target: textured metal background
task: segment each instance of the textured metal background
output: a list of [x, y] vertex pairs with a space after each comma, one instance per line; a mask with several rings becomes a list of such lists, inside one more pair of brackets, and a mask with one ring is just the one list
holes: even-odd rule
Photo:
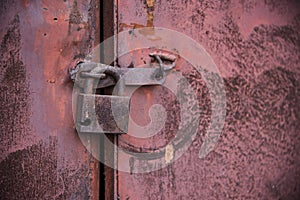
[[[73, 84], [68, 75], [68, 68], [75, 65], [76, 60], [83, 59], [93, 46], [99, 43], [99, 2], [91, 0], [79, 0], [69, 1], [57, 0], [51, 1], [5, 0], [0, 2], [0, 23], [1, 27], [0, 34], [1, 47], [0, 80], [0, 170], [0, 199], [97, 199], [99, 195], [98, 180], [99, 167], [97, 161], [92, 158], [82, 144], [75, 130], [72, 115], [72, 92]], [[91, 143], [90, 148], [98, 148]]]
[[[200, 131], [194, 143], [185, 155], [167, 168], [146, 174], [138, 174], [118, 173], [118, 188], [117, 195], [122, 199], [296, 199], [300, 196], [300, 140], [299, 49], [299, 30], [300, 14], [298, 1], [256, 0], [242, 1], [150, 0], [119, 0], [118, 5], [118, 31], [134, 27], [156, 26], [168, 28], [185, 33], [204, 46], [219, 67], [225, 81], [227, 100], [227, 115], [224, 131], [215, 149], [205, 159], [199, 160], [198, 154], [210, 117], [208, 91], [201, 77], [183, 60], [178, 61], [180, 69], [198, 92], [199, 103], [205, 114], [201, 120]], [[74, 128], [71, 110], [71, 96], [73, 84], [68, 78], [68, 68], [84, 57], [100, 40], [98, 10], [98, 0], [55, 0], [51, 1], [3, 0], [0, 6], [0, 39], [1, 43], [0, 84], [0, 199], [97, 199], [99, 195], [99, 165], [89, 154], [80, 141]], [[159, 87], [148, 87], [140, 90], [133, 96], [132, 117], [137, 123], [144, 125], [149, 122], [148, 109], [153, 103], [161, 103], [166, 106], [168, 113], [167, 127], [155, 137], [147, 140], [136, 140], [127, 136], [121, 136], [118, 144], [124, 148], [135, 148], [147, 151], [155, 146], [164, 145], [173, 135], [178, 119], [176, 99], [171, 93]], [[140, 51], [118, 61], [121, 66], [136, 66], [148, 61], [145, 55], [149, 53]], [[106, 188], [106, 197], [113, 196], [112, 189]], [[99, 152], [99, 146], [91, 142], [91, 148]], [[108, 185], [114, 185], [113, 177], [106, 180]], [[108, 23], [108, 27], [104, 32], [114, 32]]]
[[[245, 1], [175, 0], [164, 1], [160, 0], [123, 0], [118, 2], [119, 31], [148, 26], [163, 27], [181, 32], [193, 38], [205, 48], [214, 60], [224, 78], [227, 100], [227, 114], [224, 130], [213, 152], [203, 159], [199, 159], [198, 155], [210, 118], [210, 102], [207, 88], [200, 74], [184, 61], [178, 60], [177, 69], [183, 73], [197, 93], [200, 107], [203, 113], [200, 122], [198, 135], [188, 151], [178, 160], [165, 169], [145, 174], [131, 174], [119, 172], [118, 183], [120, 199], [298, 199], [300, 195], [300, 104], [299, 31], [300, 13], [298, 1], [256, 0]], [[124, 135], [119, 138], [119, 145], [126, 149], [133, 151], [147, 151], [165, 145], [174, 135], [177, 129], [176, 125], [179, 119], [177, 112], [179, 108], [173, 95], [166, 90], [157, 88], [142, 88], [134, 95], [131, 103], [132, 117], [139, 125], [146, 125], [150, 120], [148, 114], [150, 106], [156, 103], [163, 104], [168, 112], [166, 127], [157, 135], [148, 139], [138, 139]], [[147, 61], [147, 52], [138, 51], [119, 59], [119, 65], [124, 66], [130, 65], [137, 66]], [[143, 169], [151, 166], [142, 161], [132, 159], [130, 163], [122, 163]]]

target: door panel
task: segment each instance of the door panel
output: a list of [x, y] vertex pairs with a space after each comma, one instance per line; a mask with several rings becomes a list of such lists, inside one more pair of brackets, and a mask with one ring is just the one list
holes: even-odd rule
[[[91, 48], [99, 42], [99, 1], [83, 1], [79, 0], [69, 1], [56, 0], [48, 1], [7, 0], [1, 2], [1, 29], [0, 34], [1, 46], [0, 83], [0, 125], [1, 129], [0, 192], [0, 199], [99, 199], [99, 162], [92, 157], [82, 144], [75, 130], [72, 115], [72, 92], [73, 84], [69, 77], [68, 69], [75, 66], [77, 61], [84, 58]], [[99, 141], [95, 145], [91, 140], [91, 149], [99, 151]]]
[[[118, 194], [121, 199], [269, 199], [277, 198], [294, 199], [300, 195], [299, 179], [300, 175], [299, 161], [300, 163], [299, 106], [299, 50], [299, 4], [291, 1], [236, 1], [161, 1], [123, 0], [118, 2], [118, 30], [122, 31], [144, 27], [165, 27], [186, 34], [204, 47], [219, 68], [225, 84], [227, 109], [225, 124], [220, 138], [213, 151], [203, 158], [199, 158], [198, 154], [206, 134], [207, 128], [211, 120], [211, 104], [207, 87], [201, 75], [186, 61], [179, 57], [176, 69], [184, 75], [196, 92], [199, 106], [202, 110], [197, 136], [187, 152], [180, 158], [165, 168], [148, 173], [137, 174], [118, 171]], [[138, 124], [142, 126], [149, 124], [149, 109], [151, 105], [158, 104], [164, 105], [167, 112], [167, 120], [163, 129], [155, 136], [145, 139], [138, 139], [128, 135], [119, 136], [119, 146], [129, 151], [146, 152], [166, 144], [171, 139], [178, 128], [179, 119], [178, 106], [174, 97], [170, 92], [160, 86], [140, 88], [133, 96], [131, 102], [131, 117]], [[118, 58], [118, 64], [124, 67], [128, 66], [135, 67], [145, 63], [149, 63], [148, 50], [139, 50]], [[143, 171], [152, 165], [147, 162], [132, 158], [128, 160], [119, 155], [118, 160], [120, 169], [122, 164]]]

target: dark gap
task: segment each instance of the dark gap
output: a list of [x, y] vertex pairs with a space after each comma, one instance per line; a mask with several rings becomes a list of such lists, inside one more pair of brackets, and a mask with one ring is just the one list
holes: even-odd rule
[[104, 89], [102, 88], [96, 88], [95, 94], [99, 95], [104, 94]]
[[104, 136], [105, 138], [104, 134], [100, 134], [100, 143], [99, 141], [100, 147], [100, 159], [99, 166], [100, 164], [99, 169], [100, 170], [99, 179], [100, 183], [99, 184], [99, 199], [101, 199], [105, 200], [105, 167], [103, 163], [102, 162], [104, 159]]
[[[100, 43], [113, 36], [114, 32], [114, 0], [99, 0], [100, 16], [99, 22], [100, 24]], [[99, 193], [99, 199], [103, 200], [110, 199], [114, 199], [114, 192], [114, 169], [110, 168], [101, 162], [99, 167], [100, 169], [99, 186], [100, 184]], [[109, 41], [111, 42], [106, 42], [105, 46], [100, 44], [100, 62], [106, 64], [115, 64], [111, 62], [114, 52], [114, 41]], [[108, 159], [114, 162], [114, 149], [109, 148], [109, 146], [105, 146], [104, 136], [113, 141], [115, 136], [111, 135], [106, 135], [102, 134], [100, 138], [100, 155], [102, 161]], [[109, 87], [102, 89], [98, 89], [99, 94], [111, 95], [114, 87]]]
[[[105, 166], [103, 162], [105, 154], [104, 139], [105, 136], [102, 134], [100, 134], [100, 154], [99, 171], [100, 169], [99, 178], [99, 200], [101, 199], [105, 200], [105, 192], [106, 188], [105, 179]], [[100, 11], [99, 9], [100, 15], [99, 14], [100, 18], [100, 43], [104, 41], [104, 28], [103, 24], [104, 20], [104, 11], [103, 4], [104, 0], [100, 0]], [[102, 45], [100, 45], [100, 62], [102, 62], [104, 55], [104, 50]], [[97, 91], [101, 94], [103, 94], [104, 91], [102, 90]]]
[[[104, 139], [105, 135], [104, 134], [100, 134], [99, 141], [100, 139], [99, 143], [100, 147], [99, 146], [100, 151], [100, 155], [99, 170], [100, 170], [99, 177], [99, 199], [101, 199], [105, 200], [105, 194], [106, 188], [105, 179], [105, 166], [103, 162], [105, 158], [105, 148]], [[103, 94], [103, 89], [99, 89], [99, 94]]]
[[114, 86], [110, 86], [106, 88], [96, 88], [95, 93], [95, 94], [100, 95], [112, 95], [113, 94]]
[[[100, 43], [103, 42], [105, 37], [104, 36], [104, 16], [105, 18], [104, 11], [104, 0], [100, 0]], [[104, 57], [104, 49], [103, 45], [100, 45], [100, 62], [103, 63]]]

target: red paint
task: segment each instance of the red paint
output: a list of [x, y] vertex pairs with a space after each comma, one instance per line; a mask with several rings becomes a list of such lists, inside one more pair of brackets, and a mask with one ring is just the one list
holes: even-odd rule
[[[105, 171], [108, 185], [118, 184], [114, 193], [107, 187], [105, 197], [118, 196], [122, 199], [295, 199], [300, 195], [299, 182], [300, 178], [299, 97], [300, 74], [299, 69], [299, 4], [288, 1], [211, 1], [179, 0], [162, 1], [122, 0], [117, 2], [118, 18], [116, 29], [120, 31], [132, 28], [149, 27], [164, 27], [181, 32], [191, 37], [205, 47], [219, 68], [224, 79], [227, 98], [227, 114], [225, 126], [221, 137], [213, 152], [203, 159], [199, 159], [198, 154], [210, 120], [210, 102], [208, 90], [201, 76], [184, 59], [178, 58], [176, 69], [184, 74], [196, 91], [203, 114], [200, 120], [199, 133], [189, 150], [177, 161], [164, 169], [146, 174], [132, 174], [119, 172], [115, 179], [109, 176], [114, 172]], [[89, 155], [78, 137], [74, 127], [71, 109], [71, 94], [73, 85], [68, 76], [68, 69], [85, 56], [99, 41], [98, 1], [87, 1], [79, 0], [65, 1], [59, 0], [49, 1], [7, 0], [1, 2], [0, 23], [1, 58], [0, 69], [0, 128], [1, 126], [0, 196], [4, 199], [99, 199], [99, 163]], [[163, 146], [171, 139], [178, 128], [178, 107], [174, 95], [160, 87], [145, 87], [137, 91], [132, 98], [132, 117], [140, 126], [149, 123], [148, 111], [152, 104], [160, 103], [167, 109], [168, 119], [162, 132], [148, 139], [137, 139], [127, 135], [119, 137], [119, 146], [131, 150], [151, 151], [155, 148]], [[119, 59], [119, 65], [125, 67], [131, 64], [135, 67], [150, 62], [149, 50], [139, 50]], [[99, 138], [90, 138], [93, 151], [99, 152], [99, 144], [93, 143]], [[138, 160], [131, 160], [128, 165], [137, 166]], [[106, 35], [112, 30], [104, 29]], [[112, 150], [105, 155], [111, 157]]]
[[[296, 199], [300, 194], [300, 170], [299, 165], [300, 159], [299, 110], [299, 86], [300, 82], [299, 63], [299, 47], [298, 43], [299, 33], [299, 4], [285, 1], [172, 1], [155, 1], [152, 9], [154, 18], [152, 23], [156, 27], [163, 27], [181, 32], [193, 38], [207, 50], [219, 68], [225, 83], [227, 99], [227, 115], [224, 130], [213, 152], [203, 159], [199, 159], [198, 155], [210, 118], [210, 106], [207, 88], [200, 75], [187, 63], [181, 59], [177, 67], [186, 77], [197, 92], [200, 107], [204, 109], [204, 116], [200, 119], [199, 133], [189, 150], [176, 162], [161, 170], [145, 174], [131, 174], [119, 172], [118, 177], [118, 193], [121, 199], [265, 199]], [[135, 0], [124, 0], [118, 2], [119, 30], [148, 26], [149, 9], [145, 1]], [[151, 98], [141, 89], [133, 96], [132, 105], [134, 110], [131, 114], [133, 119], [138, 123], [143, 125], [148, 123], [148, 102], [162, 103], [167, 108], [172, 107], [171, 111], [178, 109], [173, 103], [173, 98], [168, 98], [168, 94], [159, 95], [160, 88], [151, 88]], [[153, 148], [166, 143], [177, 128], [164, 130], [155, 137], [141, 140], [126, 135], [119, 137], [119, 145], [127, 150], [148, 151]], [[142, 64], [148, 54], [143, 51], [138, 51], [119, 59], [120, 66], [128, 66], [132, 61], [135, 67]], [[178, 120], [169, 111], [167, 126]]]
[[85, 199], [89, 197], [93, 199], [98, 199], [99, 187], [98, 179], [99, 169], [97, 161], [88, 154], [76, 133], [72, 116], [72, 93], [73, 83], [69, 78], [68, 69], [76, 59], [82, 59], [99, 40], [95, 38], [96, 18], [97, 11], [95, 7], [96, 1], [57, 1], [7, 1], [1, 2], [1, 9], [5, 10], [1, 14], [1, 33], [1, 67], [1, 81], [0, 85], [1, 97], [1, 149], [0, 172], [0, 193], [1, 199]]

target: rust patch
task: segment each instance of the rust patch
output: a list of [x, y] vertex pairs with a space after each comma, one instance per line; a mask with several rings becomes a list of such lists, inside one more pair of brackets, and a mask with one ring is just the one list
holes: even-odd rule
[[49, 138], [43, 141], [39, 141], [38, 143], [24, 149], [15, 152], [11, 154], [4, 160], [0, 164], [0, 193], [1, 199], [78, 199], [86, 199], [89, 195], [90, 180], [88, 175], [89, 171], [88, 166], [82, 165], [78, 165], [76, 170], [71, 170], [67, 163], [63, 170], [60, 170], [58, 164], [58, 141], [57, 137], [50, 136]]
[[56, 80], [54, 79], [48, 79], [47, 82], [48, 83], [52, 84], [56, 82]]
[[[154, 5], [155, 1], [153, 0], [146, 0], [145, 2], [147, 9], [147, 24], [145, 25], [134, 23], [127, 24], [125, 23], [120, 23], [119, 28], [120, 31], [122, 31], [125, 29], [129, 29], [144, 28], [148, 28], [146, 29], [141, 30], [141, 34], [145, 35], [146, 36], [152, 36], [155, 34], [154, 29], [152, 29], [154, 26], [154, 11], [155, 7]], [[155, 40], [159, 40], [161, 38], [154, 37], [149, 39]]]
[[[199, 159], [198, 152], [202, 144], [209, 120], [210, 112], [209, 93], [201, 83], [201, 75], [187, 69], [187, 65], [179, 64], [179, 69], [187, 78], [197, 93], [201, 110], [201, 117], [199, 127], [199, 133], [188, 151], [179, 159], [166, 168], [151, 173], [130, 175], [120, 172], [118, 176], [119, 182], [119, 194], [121, 199], [141, 199], [145, 198], [154, 199], [297, 199], [300, 193], [299, 142], [299, 86], [300, 82], [299, 59], [299, 26], [300, 18], [299, 11], [290, 13], [297, 6], [290, 1], [261, 1], [256, 6], [254, 1], [242, 1], [238, 2], [226, 1], [211, 1], [169, 0], [167, 1], [156, 1], [155, 14], [156, 26], [164, 27], [181, 32], [191, 37], [204, 46], [218, 66], [225, 81], [227, 102], [227, 115], [224, 130], [213, 152], [203, 159]], [[123, 0], [119, 8], [120, 22], [124, 22], [128, 19], [135, 19], [141, 21], [145, 18], [144, 7], [144, 1], [133, 1]], [[146, 152], [151, 144], [158, 145], [164, 139], [162, 135], [154, 140], [148, 139], [146, 144], [141, 145], [140, 151]], [[125, 143], [135, 144], [124, 135], [119, 138], [119, 145], [123, 147]], [[127, 5], [136, 8], [137, 12], [132, 12], [125, 9]], [[273, 10], [269, 12], [265, 4], [275, 4]], [[130, 61], [140, 59], [140, 54], [133, 54]], [[135, 118], [142, 118], [144, 112], [136, 112]], [[135, 164], [135, 169], [152, 166]], [[169, 116], [170, 121], [176, 123], [176, 116]], [[167, 103], [172, 106], [171, 98], [167, 98]], [[152, 93], [152, 99], [157, 98], [157, 94]], [[137, 186], [140, 190], [131, 190]], [[173, 111], [179, 110], [172, 107]]]
[[154, 19], [154, 0], [146, 0], [147, 8], [147, 27], [154, 27], [154, 23], [153, 25]]
[[[89, 23], [90, 22], [85, 22], [83, 19], [83, 17], [78, 8], [77, 1], [75, 0], [73, 4], [72, 9], [69, 16], [69, 26], [68, 35], [74, 35], [74, 33], [79, 32], [82, 30], [88, 30], [90, 26]], [[74, 41], [74, 43], [73, 43], [75, 46], [78, 45], [79, 41]], [[90, 12], [89, 14], [91, 14]]]
[[120, 23], [119, 27], [120, 31], [124, 31], [126, 29], [131, 29], [144, 28], [145, 26], [145, 25], [134, 23], [127, 24], [125, 23]]
[[[60, 180], [60, 185], [56, 184], [57, 178], [58, 180], [56, 169], [57, 171], [57, 165], [56, 142], [57, 142], [55, 138], [50, 138], [48, 144], [42, 142], [42, 141], [32, 146], [22, 150], [17, 151], [11, 154], [4, 160], [0, 164], [0, 191], [1, 199], [24, 199], [25, 196], [27, 200], [28, 199], [46, 199], [55, 196], [55, 192], [63, 189], [64, 188], [62, 180]], [[55, 188], [49, 188], [50, 185]]]
[[28, 141], [32, 140], [30, 122], [30, 93], [28, 81], [26, 75], [26, 68], [20, 58], [20, 23], [19, 16], [16, 15], [6, 33], [1, 43], [0, 54], [1, 54], [0, 71], [0, 127], [1, 131], [0, 140], [1, 144], [0, 148], [1, 156], [1, 160], [5, 158], [8, 154], [18, 148], [20, 148], [28, 145]]
[[[74, 1], [70, 2], [71, 7], [67, 7], [68, 2], [60, 1], [30, 1], [27, 7], [20, 1], [6, 1], [4, 7], [0, 6], [0, 9], [5, 11], [1, 20], [1, 39], [0, 86], [0, 140], [1, 144], [0, 177], [0, 199], [97, 199], [99, 193], [97, 173], [99, 173], [98, 162], [92, 158], [84, 148], [72, 126], [73, 124], [71, 108], [71, 94], [72, 86], [67, 80], [67, 67], [74, 57], [85, 57], [93, 44], [95, 27], [94, 20], [96, 10], [94, 6], [95, 1], [83, 1], [77, 0], [77, 11], [71, 15], [71, 29], [68, 33], [69, 27], [68, 20]], [[82, 20], [90, 24], [86, 27], [84, 23], [76, 24], [81, 18], [77, 13], [81, 13]], [[20, 16], [11, 21], [17, 12]]]
[[153, 0], [146, 0], [146, 3], [148, 7], [154, 7], [154, 5], [155, 1]]
[[73, 4], [73, 5], [69, 18], [69, 23], [72, 24], [80, 24], [82, 21], [82, 16], [79, 11], [77, 5], [77, 1], [75, 0]]

